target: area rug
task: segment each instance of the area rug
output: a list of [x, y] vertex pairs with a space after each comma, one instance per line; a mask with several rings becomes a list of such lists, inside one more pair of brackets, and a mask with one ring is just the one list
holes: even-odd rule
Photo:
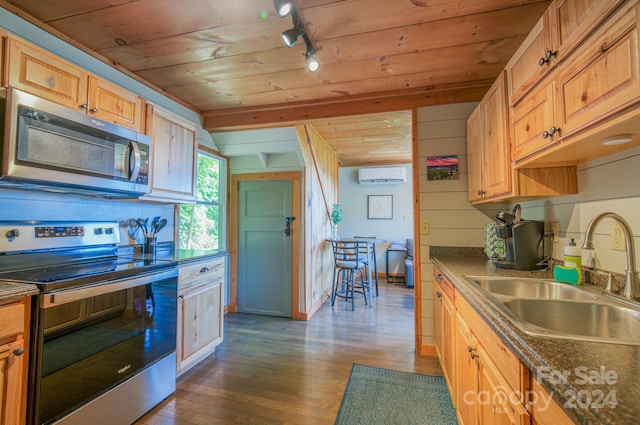
[[354, 364], [350, 375], [336, 420], [335, 425], [441, 425], [457, 424], [456, 415], [444, 377], [424, 375], [371, 367]]

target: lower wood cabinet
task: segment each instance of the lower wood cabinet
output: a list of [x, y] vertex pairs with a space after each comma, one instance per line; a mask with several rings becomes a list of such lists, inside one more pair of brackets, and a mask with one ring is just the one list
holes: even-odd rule
[[221, 257], [188, 264], [179, 268], [178, 301], [177, 363], [177, 374], [179, 375], [183, 373], [213, 352], [223, 339], [224, 295], [224, 284], [226, 273], [226, 257]]
[[434, 291], [434, 344], [441, 362], [441, 366], [451, 394], [452, 400], [455, 396], [456, 392], [455, 384], [456, 380], [454, 356], [454, 324], [455, 316], [454, 297], [455, 291], [453, 285], [440, 273], [437, 270], [435, 274]]
[[434, 341], [449, 388], [459, 423], [465, 425], [527, 425], [531, 423], [531, 416], [521, 395], [528, 393], [530, 386], [530, 372], [491, 329], [488, 325], [463, 297], [458, 295], [453, 285], [436, 266], [434, 270]]
[[26, 391], [27, 373], [27, 353], [29, 320], [30, 300], [26, 298], [21, 300], [4, 303], [0, 303], [0, 405], [1, 409], [0, 416], [0, 425], [19, 425], [25, 422]]

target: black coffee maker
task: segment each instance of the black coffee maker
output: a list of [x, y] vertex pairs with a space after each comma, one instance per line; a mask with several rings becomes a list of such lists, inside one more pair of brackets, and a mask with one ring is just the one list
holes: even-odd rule
[[504, 239], [505, 252], [504, 259], [499, 259], [495, 260], [496, 266], [500, 268], [522, 270], [533, 270], [545, 267], [540, 264], [544, 258], [544, 221], [522, 220], [520, 217], [520, 207], [518, 203], [512, 213], [499, 212], [496, 216], [495, 230], [498, 237]]

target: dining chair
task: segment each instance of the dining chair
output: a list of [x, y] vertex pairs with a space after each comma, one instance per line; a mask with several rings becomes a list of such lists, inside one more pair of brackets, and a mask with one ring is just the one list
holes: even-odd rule
[[[375, 242], [371, 242], [367, 244], [362, 244], [360, 247], [360, 253], [365, 264], [367, 268], [367, 275], [370, 275], [369, 266], [368, 262], [367, 249], [369, 249], [372, 260], [373, 272], [373, 280], [375, 283], [375, 292], [377, 297], [379, 295], [378, 280], [378, 274], [376, 252]], [[374, 240], [377, 238], [374, 236], [359, 236], [355, 235], [354, 239], [370, 240]]]
[[334, 264], [333, 281], [331, 297], [331, 305], [334, 305], [336, 297], [344, 298], [347, 301], [351, 300], [352, 310], [355, 310], [355, 299], [356, 295], [362, 294], [366, 305], [368, 305], [367, 294], [368, 282], [365, 282], [363, 271], [365, 264], [361, 259], [360, 250], [360, 242], [356, 241], [331, 241], [332, 245], [334, 257]]

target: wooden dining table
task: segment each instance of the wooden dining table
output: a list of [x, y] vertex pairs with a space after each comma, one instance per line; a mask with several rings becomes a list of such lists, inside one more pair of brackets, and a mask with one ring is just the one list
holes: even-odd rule
[[367, 266], [368, 280], [369, 294], [370, 304], [373, 305], [374, 298], [373, 289], [373, 281], [374, 273], [373, 260], [372, 253], [375, 248], [375, 244], [383, 243], [388, 242], [384, 239], [364, 238], [345, 238], [342, 237], [338, 238], [329, 238], [325, 240], [331, 243], [336, 242], [353, 243], [357, 242], [366, 246], [367, 256]]

